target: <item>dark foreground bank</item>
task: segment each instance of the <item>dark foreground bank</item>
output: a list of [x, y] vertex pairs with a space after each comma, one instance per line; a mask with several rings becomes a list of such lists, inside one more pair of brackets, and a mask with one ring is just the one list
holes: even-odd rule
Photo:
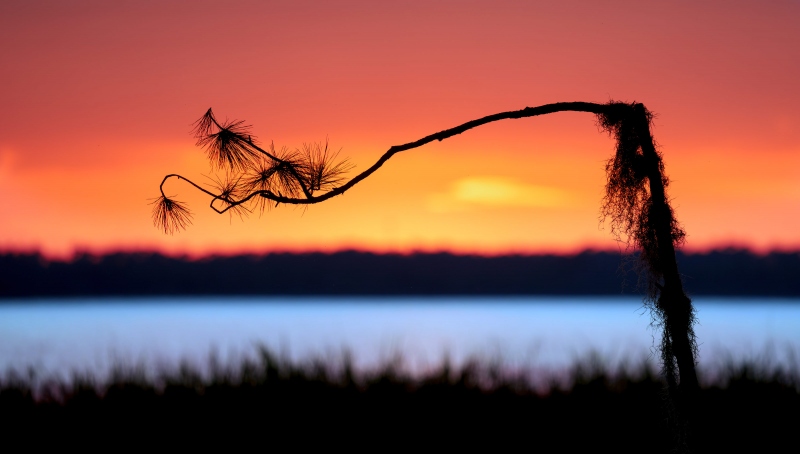
[[[50, 261], [37, 254], [0, 254], [0, 298], [86, 296], [203, 295], [586, 295], [640, 294], [635, 257], [616, 253], [588, 251], [570, 256], [544, 255], [483, 257], [442, 253], [401, 255], [346, 251], [328, 254], [323, 253], [248, 255], [191, 260], [152, 253], [118, 253], [101, 256], [81, 255], [70, 261]], [[678, 263], [689, 295], [800, 297], [800, 252], [776, 252], [765, 255], [757, 255], [745, 250], [728, 249], [702, 254], [678, 254]]]
[[[99, 384], [90, 377], [74, 376], [71, 382], [47, 381], [32, 385], [36, 378], [7, 374], [0, 386], [0, 419], [6, 445], [21, 441], [28, 449], [47, 446], [110, 447], [207, 447], [213, 444], [257, 446], [259, 450], [323, 448], [333, 450], [447, 449], [451, 451], [481, 447], [549, 452], [669, 452], [671, 441], [663, 383], [648, 365], [608, 368], [595, 358], [579, 362], [566, 374], [542, 375], [498, 365], [472, 363], [456, 368], [443, 364], [423, 376], [409, 376], [397, 361], [368, 372], [355, 371], [347, 360], [333, 366], [323, 361], [294, 364], [262, 349], [258, 358], [234, 367], [211, 366], [211, 376], [202, 376], [188, 367], [154, 377], [134, 368], [116, 372], [107, 384]], [[701, 392], [693, 433], [695, 452], [778, 452], [794, 446], [800, 421], [800, 383], [797, 372], [742, 363], [716, 371]]]

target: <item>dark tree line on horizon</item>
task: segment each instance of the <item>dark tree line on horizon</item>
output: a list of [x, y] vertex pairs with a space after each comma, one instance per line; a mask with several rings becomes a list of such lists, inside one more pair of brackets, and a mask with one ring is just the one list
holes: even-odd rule
[[[346, 251], [335, 253], [278, 253], [259, 255], [217, 256], [194, 259], [167, 256], [156, 253], [116, 253], [98, 256], [89, 254], [79, 255], [70, 261], [50, 260], [39, 254], [0, 254], [0, 298], [75, 297], [200, 295], [251, 295], [284, 296], [334, 295], [345, 296], [406, 296], [583, 295], [632, 296], [640, 294], [634, 257], [621, 257], [618, 253], [589, 251], [569, 256], [547, 255], [522, 255], [490, 257], [457, 255], [445, 253], [421, 253], [408, 255]], [[800, 252], [760, 255], [744, 250], [729, 249], [700, 254], [677, 253], [682, 272], [694, 296], [730, 296], [800, 297]], [[316, 269], [320, 277], [310, 281], [303, 277], [307, 269]]]

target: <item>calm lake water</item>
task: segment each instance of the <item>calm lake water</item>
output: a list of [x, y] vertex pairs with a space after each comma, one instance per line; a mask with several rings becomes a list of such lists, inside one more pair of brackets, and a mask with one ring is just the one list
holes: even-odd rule
[[[42, 373], [68, 376], [73, 370], [102, 375], [114, 364], [142, 364], [152, 369], [171, 368], [183, 360], [202, 368], [212, 351], [225, 363], [254, 354], [257, 345], [263, 345], [301, 361], [318, 356], [334, 360], [349, 349], [359, 367], [371, 367], [402, 353], [408, 368], [419, 371], [439, 363], [446, 354], [457, 364], [471, 356], [525, 366], [557, 368], [595, 351], [614, 364], [626, 359], [637, 361], [650, 355], [657, 331], [649, 327], [650, 317], [639, 298], [576, 298], [552, 297], [489, 298], [265, 298], [217, 297], [209, 298], [166, 298], [7, 300], [0, 304], [0, 372], [33, 368]], [[696, 298], [699, 323], [696, 330], [700, 344], [700, 364], [713, 366], [728, 360], [770, 356], [772, 361], [795, 367], [800, 349], [800, 299], [765, 299]]]

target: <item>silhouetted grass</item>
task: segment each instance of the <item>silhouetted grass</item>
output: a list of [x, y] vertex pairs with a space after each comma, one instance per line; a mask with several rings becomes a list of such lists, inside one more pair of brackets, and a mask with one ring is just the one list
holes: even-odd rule
[[[152, 374], [142, 366], [117, 367], [105, 381], [86, 374], [73, 374], [70, 380], [36, 378], [35, 374], [7, 374], [0, 383], [0, 410], [5, 444], [20, 440], [32, 449], [47, 444], [90, 446], [114, 436], [117, 443], [159, 446], [165, 440], [185, 447], [206, 447], [212, 442], [256, 444], [266, 450], [286, 446], [298, 449], [339, 446], [349, 449], [466, 449], [488, 444], [496, 448], [521, 447], [528, 450], [575, 452], [601, 449], [613, 452], [667, 452], [670, 445], [665, 406], [665, 383], [648, 361], [611, 367], [597, 355], [585, 358], [561, 373], [515, 368], [496, 361], [468, 361], [457, 366], [446, 360], [426, 372], [411, 374], [398, 356], [371, 370], [358, 370], [347, 354], [338, 360], [314, 359], [299, 364], [262, 347], [256, 356], [227, 366], [212, 357], [205, 372], [184, 364], [173, 370]], [[800, 381], [797, 367], [783, 368], [761, 359], [735, 362], [729, 359], [705, 375], [694, 431], [697, 452], [771, 451], [794, 444], [800, 421]]]

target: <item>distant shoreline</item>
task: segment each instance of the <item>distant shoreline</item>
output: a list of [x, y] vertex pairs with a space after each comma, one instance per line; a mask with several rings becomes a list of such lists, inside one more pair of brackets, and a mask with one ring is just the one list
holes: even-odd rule
[[[442, 253], [420, 253], [408, 255], [346, 251], [333, 253], [284, 253], [214, 257], [193, 260], [154, 253], [113, 253], [100, 256], [81, 255], [70, 261], [50, 261], [38, 253], [0, 254], [0, 300], [49, 297], [161, 296], [446, 296], [639, 296], [643, 294], [635, 269], [635, 257], [608, 252], [585, 251], [574, 255], [513, 255], [488, 257]], [[777, 252], [758, 254], [745, 250], [726, 249], [702, 253], [679, 253], [678, 259], [685, 286], [690, 296], [752, 297], [800, 297], [800, 252]]]

